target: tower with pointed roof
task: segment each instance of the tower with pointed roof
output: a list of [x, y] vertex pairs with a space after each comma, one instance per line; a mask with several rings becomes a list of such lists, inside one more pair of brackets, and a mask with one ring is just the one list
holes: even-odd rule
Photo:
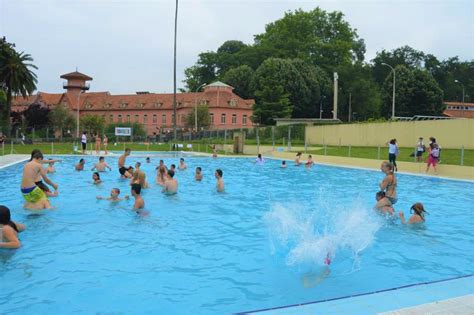
[[60, 78], [65, 79], [68, 81], [63, 83], [63, 88], [66, 89], [68, 95], [75, 96], [73, 95], [78, 95], [81, 91], [85, 91], [89, 90], [90, 86], [87, 82], [93, 80], [93, 78], [81, 73], [76, 70], [76, 71], [69, 73], [61, 75]]

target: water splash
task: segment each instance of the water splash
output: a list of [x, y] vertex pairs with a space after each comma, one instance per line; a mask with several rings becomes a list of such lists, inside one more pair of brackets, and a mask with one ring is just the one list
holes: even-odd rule
[[314, 210], [303, 209], [297, 205], [289, 205], [275, 204], [269, 212], [265, 214], [264, 218], [269, 231], [272, 252], [281, 251], [286, 257], [286, 264], [290, 266], [303, 264], [318, 265], [329, 265], [337, 260], [336, 257], [338, 253], [348, 251], [354, 260], [365, 249], [372, 244], [376, 233], [383, 223], [382, 219], [374, 214], [373, 210], [363, 206], [361, 202], [357, 201], [351, 205], [345, 206], [330, 206], [326, 204], [321, 205]]

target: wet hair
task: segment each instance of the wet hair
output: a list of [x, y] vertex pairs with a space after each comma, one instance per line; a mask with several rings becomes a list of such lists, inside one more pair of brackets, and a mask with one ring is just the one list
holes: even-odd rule
[[100, 180], [100, 174], [98, 172], [94, 172], [93, 175], [96, 175], [98, 180]]
[[164, 163], [164, 161], [162, 160], [160, 160], [159, 163]]
[[223, 176], [223, 171], [221, 169], [217, 169], [216, 171], [220, 178], [221, 177]]
[[381, 199], [385, 197], [386, 195], [384, 191], [378, 191], [376, 194], [376, 198], [380, 198]]
[[79, 161], [79, 163], [81, 163], [85, 162], [85, 161], [82, 157]]
[[120, 193], [120, 189], [118, 188], [113, 188], [111, 189], [116, 191], [119, 196]]
[[282, 162], [282, 165], [286, 165], [286, 161], [284, 159]]
[[171, 164], [170, 169], [173, 168], [173, 169], [176, 168], [175, 164]]
[[141, 188], [142, 188], [140, 184], [135, 184], [137, 183], [131, 185], [131, 191], [132, 191], [139, 195], [141, 192]]
[[127, 148], [123, 151], [127, 152], [131, 152], [131, 149], [129, 148]]
[[429, 213], [427, 211], [426, 212], [422, 203], [415, 203], [415, 205], [414, 203], [410, 209], [410, 211], [412, 211], [417, 215], [421, 217], [424, 222], [424, 217], [425, 213]]
[[167, 173], [168, 175], [169, 176], [172, 178], [173, 178], [175, 173], [174, 171], [170, 169], [170, 171], [169, 169]]
[[201, 171], [202, 171], [201, 167], [196, 167], [196, 170]]
[[100, 158], [99, 156], [99, 161], [103, 161], [104, 159], [105, 158], [101, 156]]
[[0, 224], [3, 225], [7, 225], [14, 229], [17, 232], [19, 232], [17, 227], [15, 223], [11, 221], [11, 214], [9, 208], [5, 207], [7, 206], [0, 205]]
[[150, 159], [150, 157], [146, 157], [146, 161], [149, 161]]
[[180, 161], [184, 162], [184, 158], [180, 158]]
[[141, 165], [141, 163], [140, 162], [136, 162], [136, 166], [140, 167]]
[[32, 161], [34, 159], [43, 159], [43, 155], [41, 151], [39, 149], [35, 149], [31, 152], [31, 156], [30, 161]]

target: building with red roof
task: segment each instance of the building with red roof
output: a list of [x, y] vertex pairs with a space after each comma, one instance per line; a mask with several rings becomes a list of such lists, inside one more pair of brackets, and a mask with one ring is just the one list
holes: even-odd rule
[[446, 116], [456, 118], [474, 118], [474, 103], [451, 102], [445, 102], [446, 108], [443, 113]]
[[[62, 85], [66, 92], [56, 94], [41, 92], [25, 98], [19, 96], [14, 98], [12, 104], [12, 111], [22, 111], [32, 104], [38, 104], [50, 107], [61, 105], [69, 108], [74, 115], [101, 115], [107, 123], [139, 123], [143, 125], [148, 135], [161, 132], [165, 132], [173, 128], [173, 93], [160, 93], [138, 92], [134, 94], [113, 95], [108, 92], [88, 92], [90, 87], [89, 83], [93, 78], [76, 71], [59, 76], [67, 81]], [[251, 99], [243, 99], [233, 92], [233, 87], [218, 81], [205, 86], [202, 92], [190, 93], [177, 93], [177, 119], [176, 123], [179, 128], [186, 128], [186, 117], [194, 111], [196, 105], [207, 105], [209, 110], [211, 129], [233, 129], [250, 127], [252, 125], [251, 118], [255, 101]]]

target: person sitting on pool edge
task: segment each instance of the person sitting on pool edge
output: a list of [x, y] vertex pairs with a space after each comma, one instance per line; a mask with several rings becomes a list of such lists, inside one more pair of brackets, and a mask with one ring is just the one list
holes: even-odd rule
[[184, 158], [180, 158], [180, 160], [178, 168], [180, 170], [185, 170], [187, 167], [186, 162], [185, 164]]
[[203, 177], [202, 172], [202, 171], [201, 167], [196, 167], [195, 176], [195, 180], [197, 181], [201, 181]]
[[105, 162], [105, 158], [101, 156], [100, 158], [99, 156], [99, 161], [94, 166], [91, 170], [92, 171], [96, 170], [98, 172], [105, 172], [106, 168], [108, 168], [110, 172], [111, 171], [111, 167]]
[[385, 193], [384, 191], [380, 191], [376, 193], [376, 201], [377, 201], [375, 209], [379, 211], [380, 213], [392, 215], [394, 214], [394, 210], [390, 201], [387, 197], [386, 199]]
[[[22, 177], [21, 188], [22, 195], [26, 202], [24, 205], [24, 208], [34, 210], [50, 209], [51, 206], [47, 197], [43, 190], [36, 185], [35, 181], [38, 177], [41, 178], [45, 173], [41, 163], [43, 159], [43, 155], [40, 150], [36, 150], [32, 155], [32, 159], [24, 165]], [[54, 187], [57, 188], [57, 185]]]
[[163, 188], [162, 192], [166, 194], [176, 194], [178, 189], [178, 183], [176, 179], [174, 179], [175, 172], [171, 169], [167, 171], [167, 177], [164, 184], [164, 188]]
[[409, 212], [413, 212], [413, 214], [408, 221], [408, 222], [405, 221], [405, 217], [403, 211], [400, 211], [399, 214], [401, 221], [402, 224], [413, 224], [424, 223], [425, 221], [425, 213], [429, 214], [428, 213], [424, 208], [423, 204], [421, 203], [417, 203], [413, 204]]
[[78, 171], [83, 171], [84, 169], [85, 161], [82, 157], [79, 161], [79, 163], [75, 165], [75, 170]]
[[126, 148], [123, 154], [119, 157], [118, 162], [119, 174], [120, 172], [121, 178], [129, 178], [132, 176], [129, 173], [127, 177], [127, 168], [125, 167], [126, 159], [130, 154], [131, 153], [131, 149], [130, 148]]
[[143, 209], [145, 205], [143, 198], [141, 196], [141, 192], [142, 186], [139, 184], [132, 184], [131, 187], [131, 194], [134, 198], [135, 200], [133, 208], [134, 210]]
[[101, 200], [107, 200], [113, 202], [118, 202], [124, 200], [128, 200], [129, 198], [129, 196], [127, 195], [122, 199], [123, 198], [119, 198], [120, 193], [120, 189], [118, 188], [113, 188], [110, 193], [110, 197], [105, 197], [97, 196], [96, 199]]
[[102, 183], [100, 176], [101, 175], [97, 172], [94, 172], [92, 176], [93, 182], [93, 184], [98, 184]]
[[0, 248], [5, 248], [16, 249], [21, 247], [21, 243], [18, 238], [18, 233], [19, 233], [25, 230], [25, 225], [15, 222], [11, 221], [11, 215], [10, 210], [6, 206], [0, 205]]
[[221, 169], [217, 169], [215, 172], [215, 176], [217, 181], [216, 188], [218, 192], [223, 192], [224, 190], [224, 182], [222, 178], [223, 176], [223, 171]]

